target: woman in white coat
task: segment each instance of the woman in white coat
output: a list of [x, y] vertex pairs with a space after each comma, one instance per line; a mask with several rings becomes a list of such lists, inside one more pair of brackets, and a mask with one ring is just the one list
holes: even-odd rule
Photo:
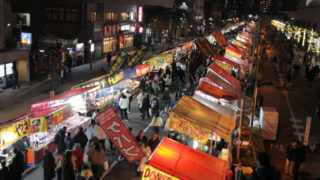
[[148, 145], [147, 141], [143, 140], [141, 143], [141, 146], [140, 147], [143, 153], [144, 153], [144, 157], [141, 158], [139, 162], [139, 164], [137, 170], [137, 177], [141, 175], [144, 169], [144, 167], [148, 159], [151, 154], [151, 150], [149, 146]]

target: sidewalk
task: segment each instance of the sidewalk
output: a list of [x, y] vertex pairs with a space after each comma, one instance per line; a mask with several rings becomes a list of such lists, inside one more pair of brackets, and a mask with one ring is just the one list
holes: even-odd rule
[[[41, 85], [39, 81], [32, 81], [25, 84], [22, 84], [21, 89], [11, 89], [13, 88], [5, 89], [0, 95], [0, 122], [4, 122], [17, 116], [24, 113], [28, 112], [30, 108], [31, 104], [44, 100], [49, 98], [49, 90], [50, 90], [48, 81], [43, 81]], [[59, 87], [59, 91], [57, 94], [70, 90], [72, 86], [82, 83], [91, 79], [105, 74], [105, 72], [101, 72], [101, 67], [106, 67], [106, 60], [102, 59], [95, 62], [92, 67], [92, 71], [90, 71], [90, 64], [86, 64], [72, 68], [71, 74], [67, 73], [64, 81], [64, 85]], [[127, 53], [131, 55], [135, 53], [135, 50], [134, 50]], [[113, 61], [117, 56], [113, 56]]]
[[[292, 86], [286, 91], [282, 86], [261, 86], [259, 89], [260, 94], [264, 97], [264, 101], [263, 106], [275, 107], [279, 113], [279, 122], [276, 142], [266, 141], [265, 144], [266, 149], [271, 156], [272, 164], [279, 170], [284, 173], [285, 162], [286, 158], [286, 148], [291, 141], [299, 139], [299, 135], [303, 139], [305, 128], [305, 122], [307, 117], [314, 108], [315, 88], [309, 88], [301, 72], [300, 76], [291, 80]], [[320, 171], [316, 170], [320, 168], [320, 155], [319, 151], [313, 152], [315, 153], [308, 152], [306, 156], [306, 162], [302, 163], [300, 167], [301, 177], [303, 179], [315, 179], [320, 177]], [[279, 85], [285, 79], [285, 75], [278, 72], [275, 64], [265, 59], [261, 59], [262, 82], [272, 82], [276, 85]], [[319, 132], [319, 126], [315, 126], [314, 122], [312, 122], [310, 135], [314, 132]], [[293, 178], [283, 174], [282, 179], [291, 179]], [[268, 53], [269, 57], [273, 57], [273, 52], [271, 49]], [[279, 148], [272, 148], [276, 145], [279, 145]], [[315, 84], [319, 83], [319, 81], [313, 83]], [[317, 121], [314, 118], [313, 121]]]

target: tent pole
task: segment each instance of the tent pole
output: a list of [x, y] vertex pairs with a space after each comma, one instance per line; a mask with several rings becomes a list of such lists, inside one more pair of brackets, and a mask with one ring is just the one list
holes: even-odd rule
[[243, 109], [244, 99], [241, 99], [241, 107], [240, 116], [239, 125], [238, 129], [239, 128], [238, 132], [237, 145], [237, 160], [239, 164], [240, 158], [240, 139], [241, 133], [242, 121]]
[[[209, 154], [211, 155], [212, 154], [213, 142], [213, 138], [211, 137], [210, 143]], [[213, 131], [211, 134], [212, 137], [213, 133]]]

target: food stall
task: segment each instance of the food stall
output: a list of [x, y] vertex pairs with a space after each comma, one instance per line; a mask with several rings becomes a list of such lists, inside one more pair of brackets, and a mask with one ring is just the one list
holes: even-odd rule
[[245, 59], [246, 55], [240, 51], [233, 47], [229, 45], [226, 49], [225, 53], [224, 58], [228, 59], [234, 62], [244, 66], [244, 67], [248, 67], [249, 65], [249, 61], [248, 63]]
[[242, 67], [238, 64], [230, 60], [218, 55], [216, 55], [214, 60], [213, 62], [218, 66], [229, 73], [230, 74], [233, 72], [231, 71], [235, 71], [236, 74], [241, 68]]
[[166, 69], [167, 66], [170, 66], [171, 61], [172, 63], [173, 58], [171, 54], [167, 54], [163, 53], [164, 54], [161, 54], [145, 61], [144, 60], [143, 64], [149, 64], [150, 70], [151, 71], [156, 71], [160, 69], [160, 68], [165, 69]]
[[156, 149], [153, 153], [149, 158], [145, 167], [142, 177], [143, 180], [155, 179], [155, 177], [161, 177], [161, 179], [169, 179], [176, 180], [181, 179], [190, 180], [203, 179], [203, 180], [207, 179], [224, 180], [229, 179], [228, 173], [230, 173], [227, 162], [199, 151], [170, 139], [165, 137], [160, 143]]

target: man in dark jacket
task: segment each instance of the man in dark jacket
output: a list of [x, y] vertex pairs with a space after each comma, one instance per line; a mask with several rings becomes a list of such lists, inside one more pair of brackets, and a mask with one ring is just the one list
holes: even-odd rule
[[275, 170], [274, 167], [272, 167], [270, 163], [270, 159], [269, 155], [265, 152], [261, 152], [257, 154], [256, 161], [257, 167], [255, 170], [250, 176], [249, 180], [279, 180], [281, 179], [281, 175], [279, 171]]
[[83, 151], [87, 143], [88, 139], [84, 132], [83, 127], [79, 127], [79, 131], [78, 132], [75, 136], [74, 139], [74, 143], [79, 143], [81, 146], [81, 148]]
[[155, 132], [155, 134], [154, 132], [150, 139], [148, 143], [149, 146], [151, 150], [152, 153], [156, 148], [160, 142], [160, 135], [159, 137], [158, 133]]
[[299, 178], [299, 168], [301, 163], [305, 161], [306, 148], [300, 143], [300, 141], [295, 142], [297, 143], [297, 147], [295, 156], [294, 161], [293, 174], [294, 180], [298, 180]]
[[25, 162], [25, 157], [22, 153], [21, 151], [20, 151], [16, 148], [14, 148], [15, 157], [13, 158], [12, 162], [9, 166], [9, 170], [11, 178], [11, 180], [21, 180], [22, 178], [22, 174], [24, 170]]
[[149, 94], [147, 94], [144, 98], [142, 102], [142, 108], [141, 106], [142, 116], [142, 120], [144, 121], [145, 114], [147, 114], [149, 120], [150, 116], [149, 113], [150, 103], [149, 98]]
[[52, 180], [55, 176], [55, 161], [51, 153], [48, 149], [45, 149], [44, 152], [44, 159], [43, 168], [44, 176], [44, 180]]
[[9, 179], [9, 170], [7, 166], [6, 165], [6, 161], [2, 161], [1, 164], [2, 167], [0, 171], [0, 180], [5, 180]]
[[67, 131], [67, 127], [65, 125], [63, 128], [59, 130], [57, 134], [58, 138], [58, 140], [57, 138], [58, 142], [56, 142], [58, 146], [58, 150], [64, 150], [66, 149], [65, 138], [66, 136], [65, 135]]
[[288, 175], [293, 176], [293, 172], [294, 162], [296, 157], [297, 151], [297, 145], [296, 141], [294, 141], [290, 143], [287, 147], [286, 151], [287, 155], [286, 157], [287, 159], [286, 158], [285, 174], [290, 174]]

